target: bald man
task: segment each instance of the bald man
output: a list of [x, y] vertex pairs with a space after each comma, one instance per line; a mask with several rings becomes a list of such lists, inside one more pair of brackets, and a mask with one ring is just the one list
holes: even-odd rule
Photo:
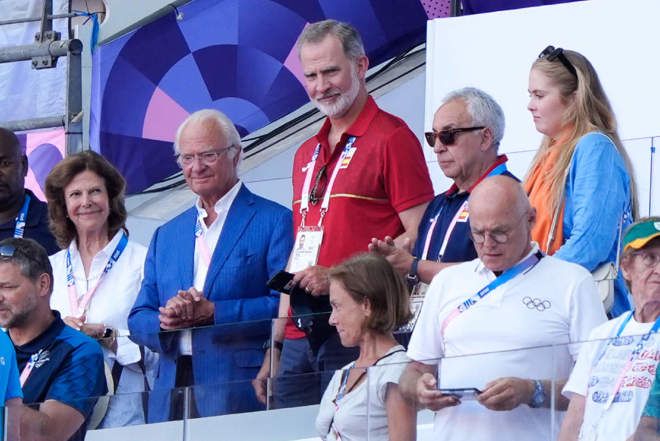
[[[536, 216], [520, 184], [506, 175], [488, 178], [475, 188], [468, 201], [470, 209], [470, 230], [478, 258], [443, 270], [432, 281], [408, 349], [408, 355], [413, 360], [402, 376], [401, 385], [405, 394], [422, 406], [435, 411], [434, 431], [445, 440], [554, 440], [558, 434], [550, 430], [552, 388], [560, 392], [577, 356], [577, 348], [567, 344], [586, 339], [591, 329], [606, 320], [592, 276], [580, 266], [543, 255], [529, 237]], [[567, 401], [555, 392], [557, 408], [565, 409]]]

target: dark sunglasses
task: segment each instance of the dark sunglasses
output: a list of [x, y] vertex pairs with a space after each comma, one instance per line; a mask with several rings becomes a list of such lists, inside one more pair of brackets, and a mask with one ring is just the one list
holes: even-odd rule
[[460, 133], [467, 132], [484, 129], [484, 126], [477, 126], [479, 127], [455, 128], [441, 131], [437, 132], [425, 132], [424, 136], [429, 146], [434, 147], [437, 137], [444, 146], [449, 146], [454, 145], [456, 139], [456, 135]]
[[556, 48], [550, 44], [539, 54], [538, 59], [545, 59], [552, 62], [558, 59], [566, 68], [570, 72], [577, 78], [577, 73], [575, 68], [572, 64], [564, 54], [563, 48]]
[[12, 245], [3, 245], [1, 246], [0, 247], [0, 257], [9, 258], [15, 257], [16, 249], [17, 248]]

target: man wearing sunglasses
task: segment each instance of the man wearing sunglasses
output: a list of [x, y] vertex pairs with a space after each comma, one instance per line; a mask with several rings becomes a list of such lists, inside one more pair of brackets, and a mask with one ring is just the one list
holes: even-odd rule
[[[330, 19], [306, 26], [296, 43], [304, 77], [303, 84], [311, 100], [326, 117], [320, 131], [301, 146], [296, 153], [292, 171], [294, 224], [299, 239], [305, 236], [306, 252], [292, 252], [289, 270], [295, 273], [295, 283], [319, 300], [316, 312], [329, 312], [327, 269], [356, 253], [365, 251], [371, 237], [389, 235], [401, 241], [406, 237], [414, 239], [419, 221], [427, 204], [433, 198], [433, 190], [419, 142], [403, 120], [380, 109], [367, 91], [365, 77], [369, 64], [360, 35], [351, 25]], [[283, 322], [275, 331], [275, 339], [284, 343], [278, 380], [275, 391], [276, 405], [280, 407], [318, 403], [333, 370], [341, 367], [354, 358], [355, 352], [342, 347], [334, 328], [311, 345], [304, 333], [289, 320], [285, 331]], [[280, 316], [290, 315], [288, 295], [283, 295], [280, 304]], [[262, 375], [268, 375], [268, 366], [264, 365]], [[321, 378], [313, 373], [330, 372]], [[315, 265], [308, 266], [310, 254]], [[317, 320], [327, 321], [328, 315]]]
[[[143, 284], [128, 319], [132, 339], [159, 353], [159, 374], [149, 398], [149, 421], [159, 421], [258, 410], [264, 408], [256, 400], [249, 382], [255, 377], [263, 359], [263, 344], [270, 336], [271, 320], [276, 315], [279, 293], [266, 287], [267, 281], [285, 266], [292, 247], [291, 211], [282, 206], [253, 194], [237, 177], [241, 151], [240, 137], [233, 123], [220, 111], [205, 109], [191, 114], [180, 126], [176, 133], [174, 147], [177, 161], [190, 189], [196, 196], [195, 205], [157, 229], [154, 234], [147, 254]], [[174, 388], [194, 386], [188, 414], [184, 415], [184, 396]]]
[[[436, 196], [427, 208], [420, 223], [416, 241], [410, 253], [408, 244], [399, 247], [390, 236], [381, 240], [373, 238], [369, 248], [384, 255], [401, 275], [405, 275], [413, 291], [411, 299], [413, 312], [418, 315], [429, 283], [438, 272], [450, 265], [474, 259], [477, 253], [469, 236], [469, 213], [467, 201], [472, 190], [487, 176], [503, 174], [516, 179], [506, 168], [507, 156], [497, 154], [504, 133], [505, 119], [501, 107], [490, 95], [479, 89], [469, 87], [450, 92], [442, 101], [434, 116], [432, 131], [425, 133], [426, 144], [433, 149], [442, 172], [454, 182], [447, 191]], [[414, 317], [406, 330], [411, 330], [415, 321]]]
[[11, 237], [25, 237], [34, 239], [44, 247], [49, 254], [53, 254], [60, 250], [48, 227], [48, 220], [47, 205], [36, 197], [31, 191], [24, 188], [25, 180], [28, 170], [28, 158], [16, 135], [10, 130], [0, 127], [0, 239], [5, 239]]
[[0, 241], [0, 326], [6, 329], [14, 347], [24, 402], [31, 405], [21, 409], [20, 426], [20, 438], [25, 440], [44, 439], [56, 441], [83, 440], [98, 397], [107, 392], [103, 355], [100, 345], [88, 336], [65, 325], [58, 312], [50, 309], [50, 298], [52, 291], [52, 269], [45, 249], [32, 239], [11, 238]]

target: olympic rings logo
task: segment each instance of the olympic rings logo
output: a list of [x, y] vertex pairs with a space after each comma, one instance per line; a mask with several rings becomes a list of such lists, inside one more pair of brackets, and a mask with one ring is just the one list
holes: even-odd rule
[[545, 300], [537, 298], [533, 298], [526, 296], [522, 300], [522, 302], [527, 308], [531, 309], [535, 309], [540, 312], [544, 311], [551, 308], [551, 303], [549, 300]]

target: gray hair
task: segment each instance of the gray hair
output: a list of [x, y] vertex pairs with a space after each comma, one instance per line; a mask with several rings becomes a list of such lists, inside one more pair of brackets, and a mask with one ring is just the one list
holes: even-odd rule
[[[32, 239], [26, 238], [12, 238], [14, 237], [0, 241], [0, 248], [2, 248], [2, 255], [0, 255], [0, 262], [9, 262], [18, 266], [22, 275], [35, 283], [43, 273], [49, 275], [51, 282], [53, 279], [53, 272], [51, 264], [46, 251], [41, 245]], [[51, 293], [52, 291], [52, 282], [51, 284]]]
[[179, 142], [181, 134], [188, 124], [193, 123], [198, 123], [209, 120], [215, 122], [222, 135], [227, 138], [229, 144], [237, 147], [239, 152], [242, 152], [241, 140], [238, 132], [232, 121], [223, 113], [214, 109], [202, 109], [189, 115], [178, 128], [176, 132], [174, 144], [174, 151], [175, 155], [179, 155]]
[[302, 46], [306, 43], [319, 43], [328, 35], [332, 35], [338, 38], [342, 45], [344, 53], [348, 58], [354, 61], [360, 57], [365, 56], [364, 46], [359, 32], [350, 24], [329, 19], [313, 23], [305, 27], [296, 42], [296, 47], [299, 57]]
[[496, 102], [492, 96], [480, 89], [472, 87], [466, 87], [448, 93], [442, 100], [441, 106], [451, 101], [458, 100], [465, 100], [468, 112], [472, 118], [472, 124], [476, 126], [484, 126], [491, 129], [493, 136], [493, 145], [498, 148], [503, 137], [505, 126], [505, 117], [501, 106]]

